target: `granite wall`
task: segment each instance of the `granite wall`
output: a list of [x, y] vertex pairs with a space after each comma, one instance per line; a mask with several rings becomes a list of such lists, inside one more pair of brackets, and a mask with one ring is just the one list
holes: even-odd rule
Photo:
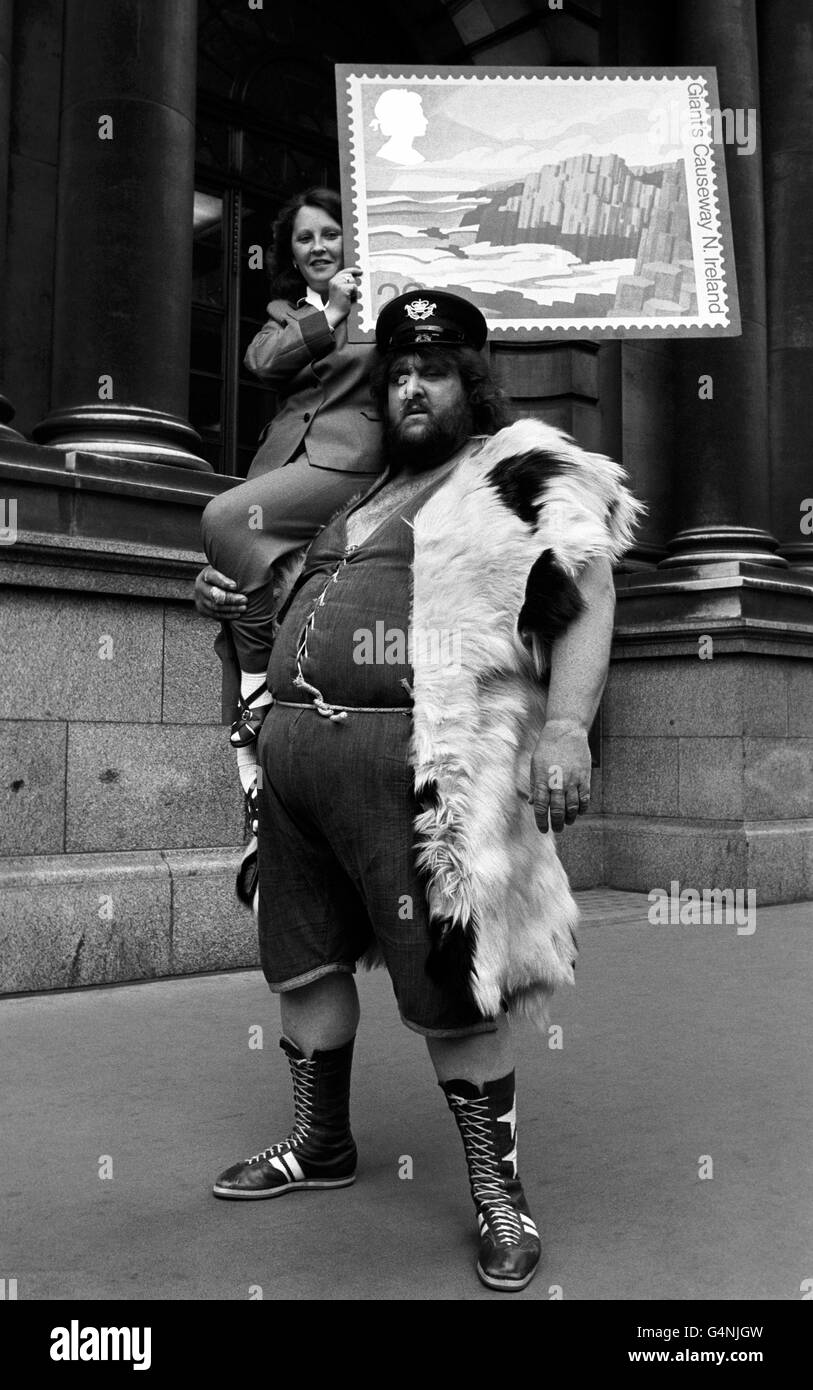
[[233, 895], [233, 881], [243, 830], [242, 800], [226, 732], [219, 722], [218, 662], [211, 649], [215, 626], [197, 616], [188, 602], [10, 587], [0, 610], [0, 710], [0, 992], [35, 990], [253, 965], [257, 958], [254, 920]]
[[682, 888], [754, 889], [757, 904], [813, 900], [813, 664], [808, 660], [746, 654], [716, 656], [711, 660], [685, 657], [616, 659], [612, 664], [603, 706], [602, 765], [590, 816], [563, 837], [562, 857], [580, 887], [594, 884], [645, 892], [679, 882]]

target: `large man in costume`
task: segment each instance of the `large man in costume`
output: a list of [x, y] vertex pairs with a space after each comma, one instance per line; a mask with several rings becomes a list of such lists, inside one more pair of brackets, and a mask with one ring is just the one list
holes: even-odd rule
[[477, 310], [454, 295], [427, 292], [401, 296], [383, 309], [376, 332], [380, 361], [373, 383], [385, 421], [386, 473], [364, 497], [327, 526], [311, 546], [283, 613], [267, 675], [274, 699], [260, 738], [259, 925], [262, 966], [271, 990], [281, 993], [282, 1042], [294, 1079], [295, 1123], [288, 1137], [226, 1170], [213, 1186], [217, 1197], [259, 1199], [309, 1187], [344, 1187], [356, 1178], [356, 1150], [348, 1122], [351, 1063], [359, 1010], [353, 975], [357, 962], [386, 962], [404, 1024], [425, 1035], [438, 1079], [461, 1131], [479, 1228], [478, 1274], [490, 1288], [525, 1288], [540, 1261], [540, 1242], [516, 1169], [515, 1089], [508, 1014], [519, 1011], [544, 1024], [546, 998], [556, 985], [573, 979], [577, 911], [551, 835], [588, 808], [591, 759], [586, 736], [606, 681], [614, 607], [611, 564], [628, 546], [637, 509], [613, 461], [584, 451], [554, 428], [529, 419], [504, 428], [504, 406], [482, 355], [487, 325]]

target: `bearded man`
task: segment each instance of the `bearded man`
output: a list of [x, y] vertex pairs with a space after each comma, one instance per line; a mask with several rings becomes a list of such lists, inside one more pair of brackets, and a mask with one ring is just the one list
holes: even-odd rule
[[273, 701], [260, 738], [259, 927], [262, 966], [270, 988], [281, 996], [282, 1042], [293, 1075], [295, 1122], [289, 1136], [226, 1170], [213, 1186], [218, 1198], [263, 1199], [302, 1189], [348, 1186], [356, 1177], [356, 1150], [349, 1123], [351, 1061], [360, 1008], [353, 976], [358, 962], [387, 964], [403, 1023], [425, 1036], [437, 1077], [461, 1132], [479, 1230], [478, 1275], [493, 1290], [518, 1290], [530, 1283], [540, 1258], [540, 1240], [517, 1172], [515, 1085], [508, 1014], [524, 1013], [544, 1026], [546, 1001], [555, 985], [573, 980], [577, 911], [548, 826], [558, 832], [588, 808], [591, 764], [587, 735], [606, 680], [614, 610], [611, 562], [624, 553], [638, 509], [611, 460], [587, 453], [554, 428], [529, 419], [506, 427], [505, 407], [481, 353], [488, 332], [480, 312], [456, 295], [403, 295], [384, 307], [376, 328], [379, 362], [373, 384], [385, 422], [386, 471], [369, 492], [326, 527], [311, 546], [281, 618], [267, 675]]

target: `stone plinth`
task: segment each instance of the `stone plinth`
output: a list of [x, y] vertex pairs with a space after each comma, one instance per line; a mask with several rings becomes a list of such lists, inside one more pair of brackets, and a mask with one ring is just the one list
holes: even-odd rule
[[604, 883], [645, 892], [677, 879], [683, 887], [754, 889], [761, 904], [813, 898], [813, 738], [807, 733], [813, 698], [813, 661], [745, 652], [702, 659], [697, 655], [629, 656], [613, 663], [605, 697], [603, 851]]
[[228, 847], [204, 851], [30, 856], [0, 859], [0, 993], [48, 990], [234, 968], [247, 968], [259, 963], [254, 916], [235, 898], [232, 888], [240, 852]]
[[28, 857], [0, 861], [0, 923], [2, 988], [4, 992], [43, 990], [160, 976], [170, 974], [171, 894], [169, 870], [159, 854], [140, 855], [127, 853], [113, 858], [109, 855]]

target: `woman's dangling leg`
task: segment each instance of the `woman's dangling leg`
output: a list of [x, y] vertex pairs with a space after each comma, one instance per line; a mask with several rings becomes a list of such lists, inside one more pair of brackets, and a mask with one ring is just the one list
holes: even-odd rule
[[274, 575], [281, 562], [312, 540], [334, 513], [372, 485], [376, 476], [311, 467], [304, 452], [285, 467], [269, 471], [212, 499], [203, 512], [201, 526], [204, 550], [211, 565], [236, 581], [237, 591], [247, 596], [246, 610], [228, 622], [240, 673], [241, 706], [250, 712], [243, 718], [244, 739], [238, 727], [232, 740], [237, 748], [240, 777], [245, 792], [252, 786], [256, 765], [256, 730], [262, 720], [252, 717], [251, 710], [261, 711], [270, 698], [265, 688], [265, 676], [273, 639], [275, 616]]

